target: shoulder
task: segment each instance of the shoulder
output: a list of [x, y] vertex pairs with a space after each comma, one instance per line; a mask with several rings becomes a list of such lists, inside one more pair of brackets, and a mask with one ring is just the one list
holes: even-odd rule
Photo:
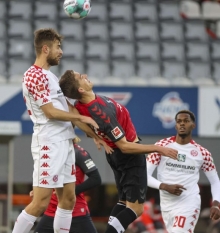
[[160, 140], [155, 143], [155, 145], [166, 147], [168, 145], [174, 142], [175, 142], [175, 136], [170, 137], [166, 138]]
[[46, 80], [46, 76], [43, 72], [42, 68], [38, 67], [37, 67], [33, 65], [33, 66], [30, 67], [24, 74], [24, 82], [28, 82], [37, 83], [39, 81]]
[[194, 141], [195, 140], [191, 140], [191, 144], [197, 148], [201, 153], [203, 157], [210, 157], [211, 155], [211, 153], [207, 150], [209, 149], [207, 149]]

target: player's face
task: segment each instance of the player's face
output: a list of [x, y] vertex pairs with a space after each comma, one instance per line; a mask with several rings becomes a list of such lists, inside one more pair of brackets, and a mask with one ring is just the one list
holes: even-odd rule
[[176, 124], [176, 128], [177, 132], [180, 137], [186, 137], [190, 135], [191, 135], [192, 130], [195, 128], [195, 124], [191, 119], [189, 114], [185, 113], [182, 113], [177, 115]]
[[87, 74], [81, 74], [77, 72], [74, 72], [75, 75], [75, 79], [78, 80], [80, 87], [87, 91], [91, 90], [93, 86], [92, 82], [88, 79]]
[[56, 40], [51, 47], [50, 49], [49, 47], [50, 51], [47, 57], [47, 63], [51, 66], [55, 66], [59, 64], [61, 58], [63, 53], [61, 47], [61, 43], [57, 40]]

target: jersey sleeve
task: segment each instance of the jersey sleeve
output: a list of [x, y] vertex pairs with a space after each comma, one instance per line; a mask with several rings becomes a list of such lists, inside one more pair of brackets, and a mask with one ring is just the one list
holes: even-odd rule
[[33, 97], [33, 98], [39, 106], [42, 106], [50, 102], [51, 102], [50, 92], [49, 88], [49, 84], [46, 74], [42, 73], [42, 71], [35, 70], [34, 72], [33, 70], [26, 73], [24, 79], [24, 83], [28, 91]]
[[203, 163], [201, 167], [201, 171], [202, 169], [204, 173], [205, 171], [205, 173], [213, 170], [216, 170], [215, 164], [214, 163], [213, 158], [211, 154], [208, 150], [204, 148], [200, 148], [201, 154], [202, 152], [203, 159]]
[[97, 168], [89, 153], [84, 149], [78, 145], [76, 144], [74, 144], [75, 151], [76, 157], [76, 165], [79, 166], [82, 171], [86, 174], [87, 174], [92, 171], [97, 170]]
[[[161, 154], [157, 153], [158, 152], [155, 152], [148, 154], [147, 158], [147, 162], [156, 166], [158, 166], [161, 160]], [[154, 144], [157, 145], [162, 146], [162, 145], [161, 141], [159, 141]]]

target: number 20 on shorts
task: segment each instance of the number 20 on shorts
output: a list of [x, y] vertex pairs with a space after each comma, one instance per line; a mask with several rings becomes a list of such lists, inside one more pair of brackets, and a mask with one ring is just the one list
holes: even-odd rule
[[182, 216], [175, 216], [175, 221], [173, 227], [185, 228], [184, 227], [186, 219], [186, 217]]

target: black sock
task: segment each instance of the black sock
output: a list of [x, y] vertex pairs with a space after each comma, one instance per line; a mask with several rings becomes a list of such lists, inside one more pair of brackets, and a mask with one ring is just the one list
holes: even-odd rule
[[117, 217], [117, 213], [118, 214], [126, 208], [126, 205], [124, 203], [120, 202], [118, 202], [113, 208], [110, 214], [109, 221], [111, 221], [116, 215]]
[[127, 229], [128, 225], [134, 221], [137, 217], [137, 216], [134, 211], [129, 208], [126, 208], [123, 210], [118, 214], [116, 216], [112, 221], [108, 223], [107, 229], [105, 233], [122, 233]]

